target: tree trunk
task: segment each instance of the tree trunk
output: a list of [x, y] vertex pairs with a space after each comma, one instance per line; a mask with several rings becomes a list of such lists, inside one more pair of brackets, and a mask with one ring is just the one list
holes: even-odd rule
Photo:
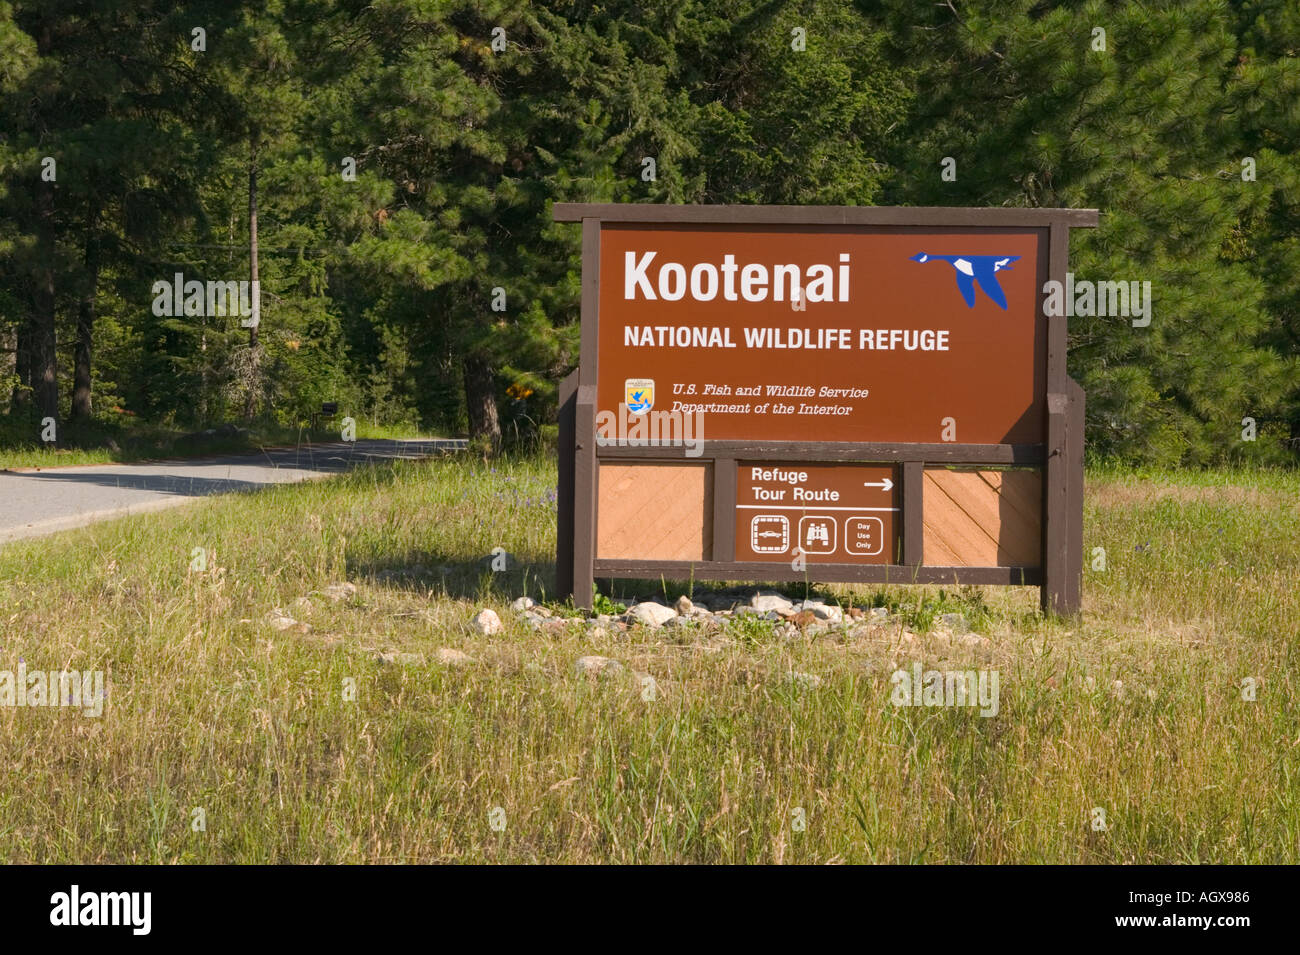
[[99, 247], [96, 233], [98, 213], [97, 204], [92, 200], [87, 217], [84, 251], [85, 285], [79, 305], [74, 368], [74, 389], [72, 399], [71, 416], [74, 421], [85, 422], [90, 419], [92, 412], [92, 378], [93, 330], [95, 319], [95, 308], [99, 274]]
[[54, 183], [41, 180], [38, 185], [37, 210], [40, 260], [34, 280], [34, 312], [32, 352], [31, 383], [40, 417], [58, 419], [58, 393], [56, 333]]
[[496, 398], [494, 370], [488, 361], [478, 357], [464, 359], [463, 365], [463, 377], [470, 431], [470, 438], [484, 440], [492, 453], [500, 448], [501, 434]]
[[256, 132], [249, 132], [249, 208], [251, 315], [249, 330], [249, 348], [248, 387], [244, 412], [245, 421], [252, 421], [257, 411], [257, 398], [260, 391], [260, 348], [258, 338], [258, 327], [260, 323], [260, 293], [257, 210], [257, 190], [258, 186]]
[[31, 381], [33, 329], [34, 325], [30, 312], [17, 323], [15, 331], [15, 373], [16, 379], [11, 398], [11, 411], [15, 412], [30, 407], [32, 394], [30, 386]]

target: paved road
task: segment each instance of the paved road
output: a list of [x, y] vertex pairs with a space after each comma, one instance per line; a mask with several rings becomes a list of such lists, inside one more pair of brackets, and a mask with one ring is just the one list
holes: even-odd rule
[[466, 446], [462, 439], [423, 440], [367, 440], [208, 458], [133, 464], [114, 464], [0, 472], [0, 542], [52, 533], [102, 520], [180, 505], [206, 495], [253, 489], [269, 484], [297, 482], [341, 472], [360, 464], [403, 458], [412, 459]]

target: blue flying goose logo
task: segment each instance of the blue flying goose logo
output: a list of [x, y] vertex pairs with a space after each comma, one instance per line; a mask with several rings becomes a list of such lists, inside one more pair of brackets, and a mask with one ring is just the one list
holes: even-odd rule
[[974, 286], [976, 282], [989, 298], [1003, 310], [1007, 308], [1006, 297], [996, 277], [997, 272], [1010, 268], [1010, 264], [1021, 256], [969, 255], [950, 255], [919, 253], [911, 257], [911, 261], [923, 263], [932, 259], [945, 261], [954, 268], [957, 285], [968, 307], [974, 308], [976, 295]]

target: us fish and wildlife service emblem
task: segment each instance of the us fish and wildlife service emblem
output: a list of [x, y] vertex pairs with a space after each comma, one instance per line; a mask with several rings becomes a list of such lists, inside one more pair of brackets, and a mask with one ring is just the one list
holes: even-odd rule
[[654, 379], [625, 379], [625, 402], [629, 413], [635, 415], [644, 414], [652, 409], [654, 401]]

